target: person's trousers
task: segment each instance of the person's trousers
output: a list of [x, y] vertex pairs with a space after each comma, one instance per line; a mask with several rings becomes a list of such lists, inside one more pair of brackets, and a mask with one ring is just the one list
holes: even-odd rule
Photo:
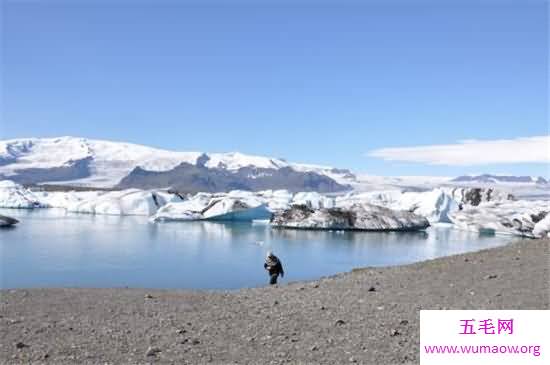
[[278, 284], [277, 283], [277, 281], [279, 274], [273, 274], [271, 275], [270, 276], [270, 285]]

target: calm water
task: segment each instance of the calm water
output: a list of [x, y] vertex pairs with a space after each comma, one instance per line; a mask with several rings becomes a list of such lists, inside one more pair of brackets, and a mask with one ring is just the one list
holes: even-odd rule
[[316, 278], [350, 270], [354, 267], [396, 265], [504, 244], [511, 239], [506, 237], [481, 237], [476, 234], [445, 228], [431, 228], [425, 232], [407, 233], [378, 233], [271, 230], [268, 226], [243, 223], [178, 222], [157, 224], [149, 223], [146, 217], [95, 216], [66, 213], [62, 210], [0, 210], [0, 214], [14, 216], [22, 222], [14, 229], [0, 229], [0, 286], [4, 288], [25, 287], [125, 287], [194, 288], [233, 288], [265, 285], [268, 278], [262, 267], [266, 250], [273, 250], [282, 260], [287, 274], [282, 282]]

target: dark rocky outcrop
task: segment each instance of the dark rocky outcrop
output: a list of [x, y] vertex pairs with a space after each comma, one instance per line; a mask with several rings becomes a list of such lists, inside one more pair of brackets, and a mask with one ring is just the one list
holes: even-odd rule
[[204, 166], [205, 161], [196, 165], [183, 163], [168, 171], [149, 171], [136, 166], [115, 188], [134, 188], [147, 189], [168, 187], [180, 193], [213, 192], [220, 192], [234, 190], [240, 190], [257, 191], [269, 189], [286, 189], [293, 192], [305, 191], [331, 192], [348, 190], [349, 186], [340, 184], [327, 176], [312, 172], [303, 172], [287, 167], [276, 169], [269, 168], [243, 167], [237, 170], [229, 170], [221, 168], [208, 168]]

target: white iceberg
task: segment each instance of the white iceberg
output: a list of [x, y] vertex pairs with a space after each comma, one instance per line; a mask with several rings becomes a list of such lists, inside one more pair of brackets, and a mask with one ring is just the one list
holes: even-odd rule
[[148, 190], [128, 189], [128, 190], [108, 192], [91, 199], [84, 200], [68, 205], [67, 210], [71, 212], [95, 214], [118, 215], [142, 215], [149, 216], [155, 214], [159, 208], [170, 202], [181, 201], [181, 198], [177, 195], [162, 191]]
[[46, 191], [38, 191], [33, 193], [40, 201], [44, 205], [49, 208], [67, 208], [74, 205], [78, 204], [80, 202], [88, 200], [97, 199], [101, 195], [105, 194], [105, 191], [69, 191], [65, 192], [61, 191], [56, 191], [52, 192]]
[[544, 231], [545, 225], [544, 219], [538, 222], [537, 218], [549, 211], [548, 201], [532, 201], [520, 200], [518, 201], [506, 201], [481, 203], [477, 206], [466, 206], [461, 210], [456, 211], [450, 214], [451, 222], [458, 228], [471, 231], [490, 234], [503, 234], [520, 236], [533, 238], [537, 236], [535, 233], [535, 224], [540, 223], [537, 233], [541, 235]]
[[430, 223], [435, 223], [439, 222], [446, 223], [450, 223], [449, 213], [458, 209], [458, 204], [447, 194], [441, 189], [438, 188], [433, 190], [424, 192], [402, 192], [398, 190], [378, 191], [355, 194], [351, 193], [345, 196], [336, 198], [336, 207], [348, 208], [356, 204], [370, 204], [385, 207], [394, 210], [412, 212], [427, 218]]
[[270, 211], [274, 212], [286, 209], [290, 207], [293, 198], [293, 194], [286, 190], [265, 190], [265, 191], [256, 192], [256, 196], [264, 201]]
[[545, 214], [544, 218], [537, 222], [534, 227], [533, 231], [533, 235], [536, 237], [541, 238], [550, 237], [550, 212], [545, 212]]
[[28, 209], [45, 207], [45, 203], [44, 205], [35, 194], [21, 185], [9, 180], [0, 181], [0, 208], [19, 208]]
[[334, 199], [327, 197], [316, 192], [299, 192], [294, 195], [291, 202], [291, 205], [304, 205], [308, 207], [313, 209], [332, 208], [336, 205]]
[[219, 220], [224, 221], [249, 221], [267, 219], [271, 218], [271, 212], [263, 199], [257, 197], [252, 193], [235, 191], [228, 194], [207, 194], [201, 193], [197, 194], [188, 200], [182, 202], [170, 203], [160, 208], [157, 212], [151, 219], [154, 221]]

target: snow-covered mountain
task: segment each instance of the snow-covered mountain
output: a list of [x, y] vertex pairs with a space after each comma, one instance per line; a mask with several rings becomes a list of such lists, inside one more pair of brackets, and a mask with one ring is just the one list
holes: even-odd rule
[[520, 183], [527, 184], [525, 183], [542, 184], [548, 184], [548, 181], [542, 177], [526, 176], [497, 175], [487, 174], [480, 175], [467, 175], [456, 177], [451, 182], [481, 183]]
[[159, 149], [136, 144], [69, 137], [58, 138], [29, 138], [0, 141], [0, 179], [7, 179], [26, 184], [41, 184], [41, 183], [109, 188], [113, 187], [126, 188], [151, 188], [172, 187], [186, 192], [209, 191], [226, 191], [236, 189], [256, 190], [284, 188], [295, 191], [312, 191], [329, 192], [346, 190], [355, 177], [350, 171], [322, 166], [290, 163], [282, 159], [247, 155], [236, 152], [228, 153], [180, 152]]

